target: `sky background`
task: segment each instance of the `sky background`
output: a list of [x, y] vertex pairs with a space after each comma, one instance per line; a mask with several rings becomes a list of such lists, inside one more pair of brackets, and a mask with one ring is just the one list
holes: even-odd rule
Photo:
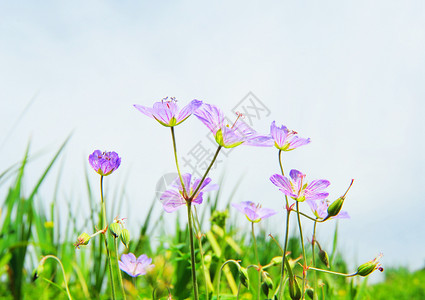
[[[175, 172], [170, 131], [134, 109], [133, 104], [149, 106], [167, 96], [175, 96], [182, 107], [194, 98], [219, 106], [231, 120], [235, 118], [233, 111], [247, 109], [252, 100], [265, 110], [251, 120], [256, 131], [268, 133], [273, 120], [299, 132], [300, 137], [311, 137], [312, 143], [295, 151], [283, 154], [286, 173], [293, 168], [306, 172], [308, 180], [324, 178], [331, 181], [330, 201], [342, 196], [353, 177], [355, 181], [344, 205], [352, 219], [339, 222], [340, 249], [355, 265], [371, 259], [380, 252], [384, 253], [383, 266], [405, 265], [415, 270], [425, 266], [424, 212], [425, 148], [424, 138], [425, 121], [425, 2], [421, 1], [292, 1], [161, 1], [64, 1], [1, 1], [0, 6], [0, 165], [2, 171], [21, 159], [30, 140], [32, 154], [41, 153], [29, 166], [26, 181], [28, 192], [61, 144], [72, 131], [72, 136], [56, 169], [45, 182], [38, 200], [46, 208], [50, 202], [60, 172], [59, 208], [66, 214], [69, 206], [85, 215], [89, 212], [84, 174], [86, 169], [95, 191], [99, 176], [90, 170], [86, 157], [96, 149], [115, 151], [122, 157], [122, 167], [105, 181], [108, 191], [125, 185], [125, 204], [116, 214], [128, 217], [128, 226], [135, 233], [143, 222], [161, 176]], [[268, 230], [277, 236], [282, 236], [284, 219], [282, 194], [268, 179], [279, 170], [276, 149], [239, 146], [222, 159], [210, 176], [217, 182], [224, 174], [223, 195], [219, 206], [223, 209], [234, 186], [241, 180], [234, 201], [254, 201], [281, 212], [270, 219]], [[208, 129], [193, 117], [176, 128], [179, 157], [189, 159], [190, 151], [198, 144], [212, 153], [216, 149], [208, 138]], [[319, 227], [319, 241], [330, 244], [335, 223]], [[232, 209], [231, 216], [238, 217], [241, 228], [248, 230], [247, 222]], [[1, 200], [7, 190], [7, 183], [0, 186]], [[155, 217], [163, 211], [158, 202], [154, 210]], [[191, 172], [187, 165], [182, 171]], [[169, 221], [170, 233], [174, 223]]]

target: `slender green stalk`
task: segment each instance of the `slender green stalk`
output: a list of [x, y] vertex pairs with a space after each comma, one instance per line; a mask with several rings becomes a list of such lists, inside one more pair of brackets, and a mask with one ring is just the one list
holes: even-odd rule
[[303, 271], [302, 290], [302, 299], [304, 299], [305, 288], [306, 278], [307, 267], [306, 256], [302, 229], [300, 216], [299, 207], [299, 203], [300, 202], [296, 201], [296, 209], [298, 222], [300, 235], [300, 239], [302, 248], [303, 260]]
[[116, 269], [118, 273], [119, 278], [119, 282], [122, 295], [123, 295], [123, 299], [126, 299], [126, 296], [123, 284], [122, 275], [122, 274], [119, 267], [118, 258], [118, 238], [114, 237], [114, 244], [116, 260]]
[[343, 273], [327, 270], [321, 269], [313, 267], [309, 267], [309, 271], [310, 269], [312, 270], [321, 272], [330, 274], [342, 276], [347, 277], [352, 277], [357, 275], [357, 273], [358, 272], [349, 274]]
[[193, 233], [193, 228], [191, 214], [191, 201], [187, 201], [187, 206], [188, 222], [189, 230], [190, 244], [191, 260], [192, 278], [194, 294], [194, 299], [197, 300], [199, 299], [198, 292], [198, 288], [196, 276], [195, 254], [194, 248]]
[[57, 257], [53, 255], [47, 255], [43, 257], [43, 260], [47, 260], [49, 258], [55, 259], [59, 264], [62, 271], [67, 294], [69, 299], [72, 300], [72, 298], [69, 290], [68, 283], [66, 277], [65, 271], [62, 263], [60, 259]]
[[177, 170], [179, 177], [183, 190], [183, 195], [185, 195], [189, 196], [186, 191], [182, 177], [178, 162], [177, 149], [176, 144], [176, 140], [174, 130], [174, 126], [173, 126], [169, 128], [171, 128], [171, 132], [172, 136], [173, 146], [175, 161]]
[[[315, 260], [315, 250], [316, 236], [317, 218], [314, 224], [312, 239], [312, 266], [315, 267], [316, 267]], [[314, 300], [316, 296], [317, 282], [317, 275], [318, 274], [314, 273], [314, 283], [313, 296], [313, 300]]]
[[193, 191], [192, 197], [194, 197], [202, 185], [202, 184], [205, 180], [208, 174], [216, 159], [222, 147], [223, 146], [219, 146], [217, 149], [215, 154], [212, 160], [203, 177], [199, 184], [194, 192]]
[[261, 265], [259, 259], [257, 245], [254, 229], [254, 222], [251, 222], [252, 228], [252, 233], [254, 245], [254, 249], [257, 262], [258, 266], [258, 289], [257, 298], [258, 300], [260, 299], [261, 285], [261, 273], [260, 275], [261, 269]]
[[[217, 300], [219, 300], [220, 296], [220, 286], [221, 274], [222, 270], [226, 264], [230, 263], [234, 263], [235, 264], [240, 268], [239, 262], [235, 260], [230, 259], [223, 263], [218, 273], [217, 290]], [[239, 295], [239, 292], [238, 293]]]
[[[115, 285], [113, 276], [113, 272], [111, 259], [108, 244], [108, 237], [106, 232], [105, 234], [103, 234], [105, 246], [107, 253], [107, 258], [109, 267], [109, 271], [110, 279], [112, 286], [112, 298], [116, 300]], [[101, 195], [102, 213], [102, 229], [104, 229], [107, 227], [106, 212], [106, 206], [104, 201], [103, 192], [103, 177], [105, 177], [101, 175], [100, 184]]]
[[209, 298], [209, 294], [208, 283], [211, 281], [208, 278], [207, 273], [208, 271], [205, 266], [204, 259], [204, 254], [202, 244], [202, 236], [197, 211], [195, 205], [194, 208], [194, 214], [192, 214], [195, 222], [194, 221], [195, 227], [194, 225], [198, 243], [201, 256], [202, 269], [203, 271], [205, 286], [205, 290], [206, 300], [210, 299]]

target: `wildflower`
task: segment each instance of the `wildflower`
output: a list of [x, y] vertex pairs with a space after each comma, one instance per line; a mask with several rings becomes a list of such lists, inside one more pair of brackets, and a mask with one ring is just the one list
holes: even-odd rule
[[95, 150], [89, 157], [89, 162], [90, 164], [97, 173], [102, 176], [106, 176], [111, 174], [113, 172], [120, 166], [121, 160], [121, 159], [116, 152], [102, 152], [99, 150]]
[[241, 114], [239, 114], [237, 119], [232, 126], [226, 123], [224, 114], [220, 109], [213, 105], [205, 104], [193, 114], [206, 125], [213, 134], [217, 143], [224, 148], [232, 148], [242, 144], [253, 146], [270, 146], [266, 143], [272, 138], [260, 135], [245, 123], [240, 120]]
[[145, 275], [149, 269], [153, 268], [155, 266], [152, 264], [152, 259], [146, 256], [145, 254], [141, 255], [136, 259], [135, 255], [133, 253], [129, 253], [127, 254], [123, 254], [121, 255], [121, 259], [122, 260], [118, 261], [120, 269], [125, 272], [132, 277], [137, 277], [141, 275]]
[[[306, 201], [310, 207], [314, 214], [318, 219], [324, 219], [328, 216], [328, 212], [327, 211], [329, 206], [329, 202], [324, 199], [322, 199], [318, 201], [308, 200]], [[349, 214], [345, 211], [340, 211], [338, 214], [332, 217], [333, 218], [337, 219], [350, 218]]]
[[297, 133], [296, 131], [290, 130], [285, 126], [277, 127], [275, 124], [275, 120], [271, 124], [270, 133], [273, 140], [271, 141], [277, 149], [284, 151], [290, 151], [307, 144], [310, 143], [310, 138], [304, 139], [306, 138], [301, 138], [296, 135]]
[[295, 200], [301, 202], [308, 200], [318, 200], [326, 198], [330, 194], [322, 191], [330, 185], [330, 182], [327, 180], [314, 180], [308, 184], [304, 181], [306, 175], [297, 170], [293, 169], [290, 173], [291, 180], [286, 177], [276, 174], [270, 177], [270, 179], [285, 195], [289, 196]]
[[86, 246], [91, 238], [92, 237], [88, 234], [84, 232], [85, 233], [79, 234], [81, 235], [77, 238], [77, 242], [73, 244], [78, 250], [80, 247], [81, 246]]
[[164, 126], [168, 127], [172, 127], [178, 125], [184, 121], [192, 114], [202, 105], [202, 101], [197, 100], [193, 100], [180, 111], [177, 104], [177, 100], [172, 96], [169, 100], [167, 96], [159, 102], [154, 103], [153, 108], [151, 108], [140, 105], [135, 104], [134, 107], [147, 116], [155, 119]]
[[247, 218], [250, 222], [256, 223], [277, 213], [277, 212], [272, 209], [266, 208], [262, 208], [260, 204], [256, 204], [252, 202], [248, 201], [244, 201], [238, 204], [233, 203], [232, 206], [239, 210], [241, 212], [245, 214]]
[[379, 260], [383, 255], [382, 253], [377, 256], [377, 257], [370, 261], [359, 266], [356, 274], [365, 277], [363, 276], [367, 276], [377, 269], [381, 272], [383, 272], [384, 269], [383, 268], [379, 262]]
[[182, 178], [186, 193], [185, 194], [179, 178], [176, 179], [172, 185], [173, 189], [166, 190], [161, 196], [160, 199], [165, 211], [169, 213], [177, 210], [180, 206], [185, 205], [187, 201], [191, 201], [192, 203], [201, 204], [203, 200], [203, 192], [205, 192], [218, 189], [218, 185], [214, 184], [209, 185], [211, 181], [211, 178], [206, 178], [194, 196], [193, 193], [198, 187], [200, 183], [201, 179], [196, 179], [192, 182], [192, 175], [187, 173], [182, 175]]

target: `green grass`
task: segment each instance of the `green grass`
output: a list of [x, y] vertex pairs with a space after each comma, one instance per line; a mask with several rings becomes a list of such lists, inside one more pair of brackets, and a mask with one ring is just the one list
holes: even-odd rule
[[[61, 270], [54, 260], [47, 260], [38, 280], [32, 281], [33, 273], [41, 257], [50, 254], [55, 255], [62, 261], [73, 299], [110, 299], [109, 280], [104, 245], [99, 237], [91, 239], [88, 246], [77, 249], [72, 245], [81, 232], [93, 233], [96, 227], [100, 228], [98, 187], [92, 187], [87, 178], [87, 201], [90, 218], [82, 221], [78, 219], [78, 212], [70, 209], [60, 222], [56, 204], [59, 199], [59, 183], [55, 186], [54, 197], [51, 201], [38, 200], [38, 191], [57, 161], [67, 141], [61, 147], [53, 156], [28, 195], [24, 194], [23, 180], [29, 166], [30, 154], [29, 145], [20, 163], [8, 169], [0, 175], [0, 184], [5, 188], [3, 179], [8, 176], [14, 178], [6, 197], [1, 204], [0, 227], [0, 299], [68, 299]], [[144, 253], [153, 258], [156, 267], [150, 273], [135, 280], [124, 274], [124, 284], [128, 299], [152, 299], [153, 292], [158, 299], [166, 299], [170, 290], [174, 299], [190, 299], [192, 292], [191, 288], [190, 254], [187, 235], [188, 231], [185, 221], [177, 218], [173, 235], [165, 235], [163, 216], [153, 220], [151, 212], [156, 201], [153, 201], [146, 219], [137, 236], [132, 237], [129, 251], [138, 254]], [[219, 201], [226, 203], [227, 210], [217, 211], [217, 204], [220, 196], [219, 192], [207, 199], [198, 209], [202, 227], [201, 245], [204, 252], [206, 272], [202, 272], [199, 246], [196, 242], [198, 278], [201, 299], [205, 299], [205, 285], [210, 290], [209, 299], [215, 299], [219, 272], [222, 265], [228, 259], [240, 260], [243, 267], [256, 263], [248, 223], [244, 233], [229, 216], [228, 209], [233, 196]], [[425, 270], [410, 272], [404, 268], [391, 269], [387, 268], [385, 282], [367, 286], [367, 281], [356, 278], [349, 279], [321, 273], [317, 275], [321, 284], [318, 291], [319, 299], [425, 299]], [[275, 257], [281, 256], [281, 250], [265, 231], [256, 230], [261, 265], [266, 265]], [[240, 282], [237, 266], [229, 264], [222, 274], [220, 285], [222, 299], [236, 299], [234, 293]], [[347, 265], [337, 248], [337, 232], [335, 232], [334, 243], [328, 247], [332, 270], [348, 273]], [[295, 262], [301, 253], [298, 237], [292, 235], [288, 247], [295, 273], [301, 275], [301, 267]], [[257, 292], [257, 272], [252, 268], [248, 271], [251, 283], [249, 289], [242, 286], [240, 299], [254, 299]], [[280, 263], [267, 269], [276, 287], [279, 283]], [[157, 247], [151, 248], [152, 238], [160, 241]], [[113, 197], [121, 200], [122, 191], [116, 191]], [[307, 255], [311, 256], [311, 248], [307, 245]], [[313, 278], [313, 272], [309, 272], [309, 278]], [[60, 229], [59, 224], [66, 224]], [[40, 204], [51, 202], [46, 206]], [[115, 209], [110, 207], [108, 213]]]

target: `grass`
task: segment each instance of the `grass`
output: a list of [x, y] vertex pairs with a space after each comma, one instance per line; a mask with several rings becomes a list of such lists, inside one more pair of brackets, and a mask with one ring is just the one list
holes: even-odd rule
[[[0, 299], [68, 299], [65, 289], [65, 281], [58, 263], [53, 260], [47, 260], [38, 280], [33, 281], [33, 271], [37, 268], [40, 258], [47, 255], [55, 255], [61, 260], [73, 299], [109, 299], [109, 291], [110, 287], [104, 245], [100, 238], [93, 238], [87, 246], [76, 250], [73, 244], [80, 233], [100, 228], [100, 210], [96, 187], [92, 187], [87, 178], [87, 195], [91, 217], [83, 222], [77, 219], [78, 213], [69, 208], [65, 219], [60, 222], [57, 207], [59, 183], [55, 188], [54, 198], [46, 208], [41, 204], [47, 201], [35, 201], [40, 187], [56, 163], [68, 140], [66, 140], [41, 173], [39, 179], [27, 196], [24, 192], [23, 182], [30, 157], [30, 147], [28, 146], [20, 163], [8, 169], [0, 175], [0, 183], [4, 185], [3, 178], [12, 175], [14, 179], [1, 206], [0, 227]], [[248, 226], [246, 232], [241, 232], [229, 215], [228, 211], [231, 199], [225, 199], [227, 209], [217, 211], [217, 203], [221, 196], [218, 191], [215, 196], [208, 198], [198, 211], [202, 226], [201, 231], [202, 235], [198, 235], [196, 258], [198, 270], [198, 279], [201, 299], [206, 299], [206, 289], [209, 289], [208, 299], [216, 299], [216, 287], [220, 284], [221, 299], [236, 299], [234, 292], [241, 288], [241, 299], [255, 299], [252, 295], [257, 295], [257, 272], [252, 268], [248, 270], [251, 283], [249, 287], [239, 286], [240, 279], [238, 269], [235, 265], [229, 264], [224, 268], [220, 283], [218, 279], [221, 266], [228, 259], [241, 260], [241, 264], [245, 267], [256, 262]], [[192, 293], [190, 263], [190, 254], [187, 236], [188, 229], [177, 217], [174, 235], [162, 235], [164, 223], [162, 215], [158, 220], [152, 218], [152, 214], [148, 213], [143, 225], [138, 231], [138, 236], [132, 237], [128, 251], [139, 254], [144, 253], [153, 258], [156, 267], [145, 276], [134, 279], [124, 273], [124, 285], [128, 299], [165, 299], [170, 292], [174, 299], [190, 299]], [[425, 270], [410, 273], [406, 268], [387, 269], [385, 282], [368, 286], [367, 281], [356, 278], [348, 279], [327, 274], [318, 274], [319, 288], [319, 299], [425, 299]], [[261, 264], [265, 265], [271, 262], [273, 258], [281, 256], [281, 250], [265, 231], [257, 230], [257, 241]], [[335, 232], [333, 250], [329, 253], [333, 271], [348, 272], [346, 263], [337, 248], [337, 232]], [[301, 275], [301, 269], [296, 262], [301, 253], [298, 237], [292, 237], [289, 242], [288, 249], [291, 253], [291, 263], [296, 273]], [[267, 269], [275, 287], [279, 284], [280, 262]], [[160, 241], [157, 247], [151, 248], [151, 236]], [[200, 245], [204, 253], [205, 269], [201, 267], [201, 256]], [[150, 213], [155, 205], [154, 200], [150, 207]], [[59, 228], [60, 224], [65, 224], [65, 228]], [[119, 199], [120, 191], [114, 198]]]

